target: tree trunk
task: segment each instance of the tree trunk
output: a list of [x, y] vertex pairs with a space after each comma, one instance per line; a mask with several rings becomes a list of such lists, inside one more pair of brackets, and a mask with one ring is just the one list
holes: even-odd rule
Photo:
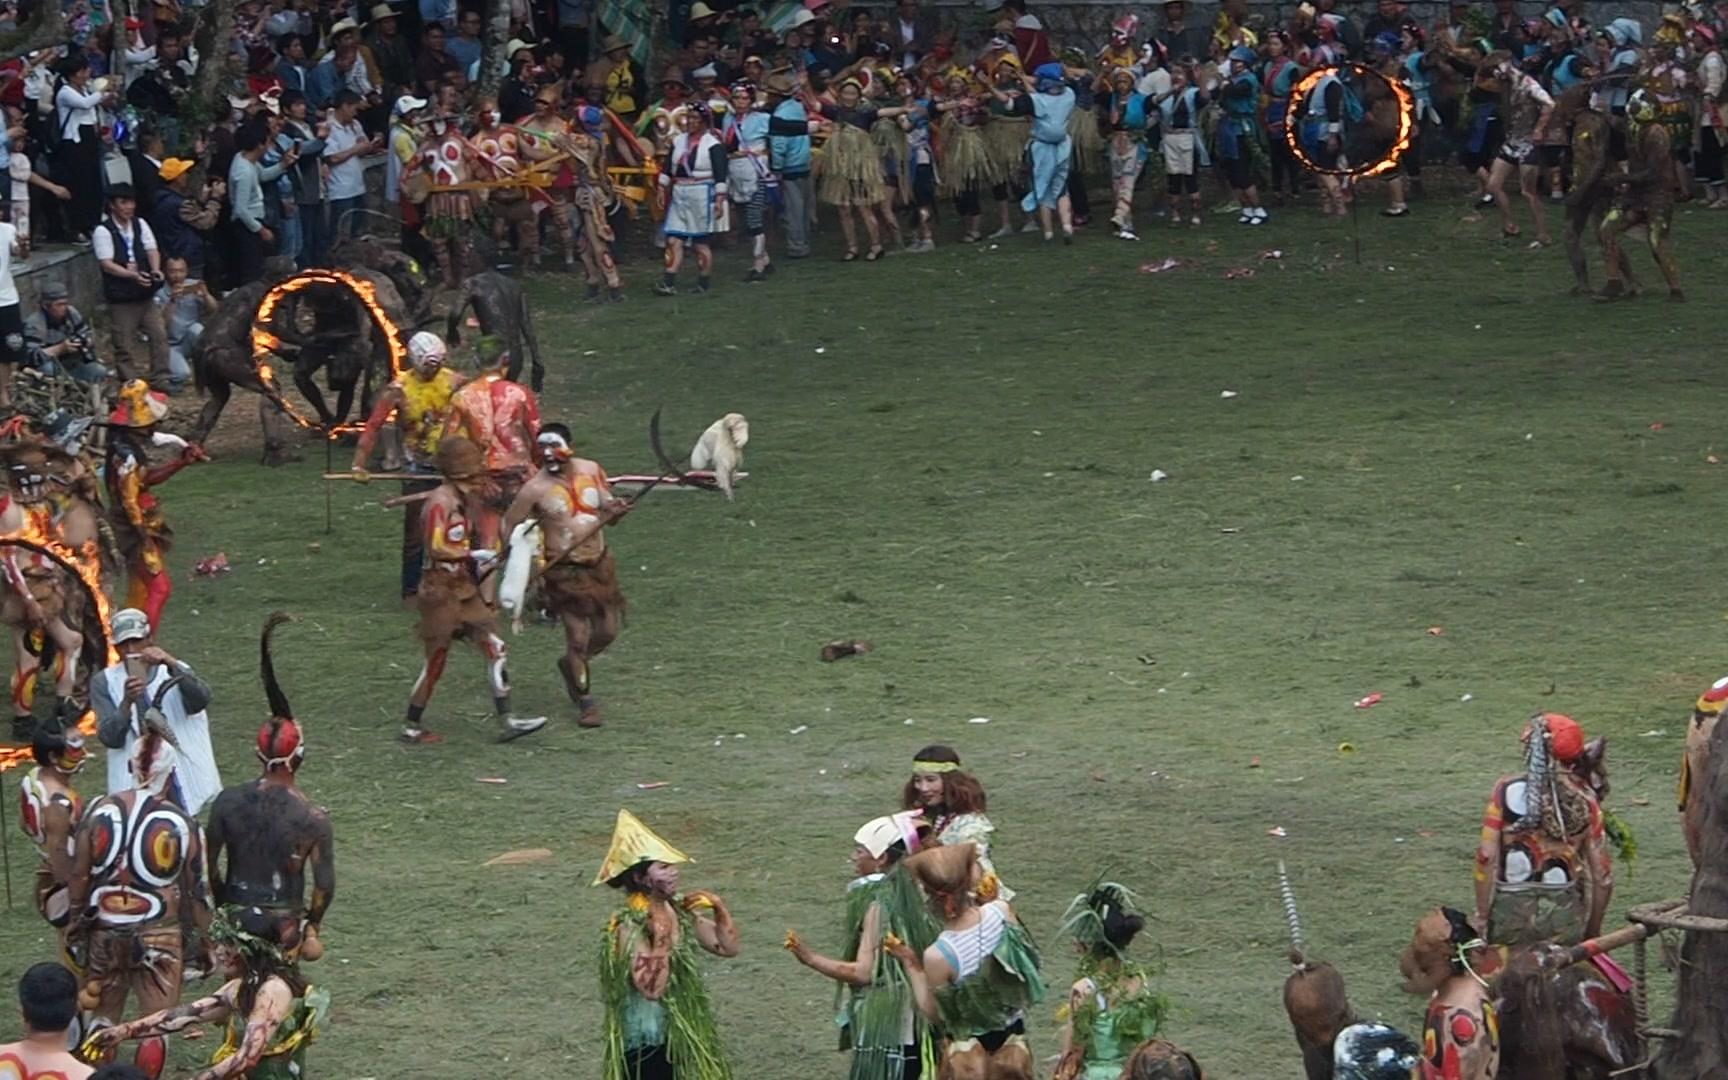
[[[1652, 1072], [1656, 1080], [1723, 1080], [1728, 1077], [1728, 980], [1722, 976], [1728, 969], [1728, 933], [1685, 932], [1678, 986], [1678, 1002], [1671, 1026], [1679, 1031], [1679, 1038], [1664, 1043], [1653, 1058]], [[1694, 874], [1688, 908], [1691, 914], [1728, 919], [1728, 724], [1718, 724], [1711, 738], [1705, 775], [1694, 777], [1695, 797], [1702, 801], [1697, 869]]]
[[480, 96], [495, 99], [503, 76], [503, 69], [506, 59], [504, 50], [509, 38], [511, 19], [511, 0], [487, 0], [486, 10], [487, 24], [485, 33], [479, 82]]
[[63, 44], [68, 36], [62, 4], [56, 0], [37, 0], [35, 17], [13, 33], [0, 39], [0, 55], [8, 57], [32, 53], [39, 50]]
[[232, 48], [236, 26], [236, 3], [217, 0], [201, 9], [197, 26], [192, 36], [200, 55], [198, 69], [193, 81], [187, 111], [190, 115], [182, 118], [182, 125], [189, 123], [200, 127], [226, 115], [229, 109], [226, 93], [242, 74]]

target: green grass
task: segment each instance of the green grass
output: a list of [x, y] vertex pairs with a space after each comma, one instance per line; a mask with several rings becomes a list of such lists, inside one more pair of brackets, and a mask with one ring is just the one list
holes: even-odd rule
[[[181, 540], [165, 641], [213, 677], [219, 756], [232, 782], [253, 774], [250, 735], [265, 712], [255, 673], [256, 630], [272, 608], [300, 616], [278, 636], [278, 669], [312, 740], [303, 780], [336, 820], [340, 881], [316, 978], [335, 993], [335, 1015], [311, 1057], [318, 1077], [593, 1077], [601, 1044], [592, 952], [615, 895], [589, 888], [618, 806], [630, 807], [696, 858], [685, 881], [724, 894], [744, 928], [744, 955], [709, 967], [722, 1025], [741, 1076], [840, 1077], [829, 986], [778, 948], [788, 926], [833, 946], [853, 829], [892, 807], [919, 745], [951, 741], [990, 791], [999, 864], [1060, 988], [1073, 963], [1054, 931], [1066, 901], [1104, 866], [1139, 890], [1154, 917], [1139, 949], [1163, 954], [1173, 1036], [1219, 1077], [1264, 1080], [1301, 1074], [1278, 998], [1286, 964], [1274, 864], [1289, 862], [1314, 953], [1341, 966], [1359, 1009], [1414, 1028], [1422, 1006], [1399, 991], [1395, 960], [1419, 914], [1440, 902], [1466, 907], [1481, 800], [1518, 759], [1517, 734], [1528, 713], [1557, 708], [1610, 738], [1615, 804], [1638, 831], [1643, 854], [1614, 907], [1682, 893], [1689, 873], [1670, 799], [1689, 700], [1723, 669], [1716, 530], [1728, 450], [1720, 433], [1719, 219], [1683, 211], [1676, 229], [1692, 304], [1571, 300], [1564, 255], [1509, 247], [1438, 198], [1401, 223], [1365, 215], [1359, 266], [1347, 234], [1299, 211], [1253, 231], [1216, 216], [1199, 232], [1147, 227], [1138, 246], [1090, 232], [1071, 250], [1025, 238], [871, 265], [789, 264], [767, 286], [743, 287], [741, 251], [723, 251], [713, 296], [667, 300], [647, 295], [654, 266], [635, 260], [625, 307], [578, 308], [573, 278], [542, 278], [532, 288], [553, 368], [544, 404], [613, 472], [651, 468], [646, 419], [661, 404], [674, 453], [726, 410], [748, 414], [754, 433], [740, 499], [655, 494], [612, 535], [633, 611], [623, 639], [594, 669], [609, 725], [578, 733], [554, 670], [555, 632], [536, 626], [512, 642], [518, 704], [559, 718], [543, 736], [495, 747], [479, 662], [456, 656], [429, 717], [449, 738], [440, 749], [403, 751], [392, 740], [419, 653], [395, 594], [398, 518], [376, 506], [393, 488], [336, 485], [334, 533], [322, 533], [321, 460], [264, 472], [246, 451], [180, 475], [163, 493]], [[27, 844], [13, 838], [15, 907], [0, 923], [0, 982], [52, 951], [26, 896]], [[833, 637], [867, 637], [876, 651], [829, 666], [817, 649]], [[483, 869], [496, 853], [543, 845], [556, 855], [541, 865]], [[189, 581], [190, 562], [223, 549], [236, 569], [221, 579]], [[1054, 1054], [1052, 1002], [1032, 1019], [1035, 1054]], [[1135, 266], [1171, 254], [1188, 265], [1150, 277]], [[229, 424], [255, 423], [244, 399]]]

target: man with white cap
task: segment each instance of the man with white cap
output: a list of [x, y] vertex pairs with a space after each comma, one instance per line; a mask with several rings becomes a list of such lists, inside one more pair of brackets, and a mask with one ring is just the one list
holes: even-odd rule
[[211, 749], [207, 710], [212, 689], [191, 667], [154, 643], [149, 619], [140, 609], [128, 608], [116, 612], [111, 619], [111, 639], [121, 661], [94, 674], [91, 681], [90, 700], [98, 722], [98, 738], [108, 749], [108, 790], [112, 795], [137, 786], [128, 765], [151, 715], [159, 718], [179, 749], [169, 776], [164, 780], [161, 795], [194, 816], [223, 788]]
[[[369, 480], [366, 467], [383, 426], [393, 417], [403, 453], [405, 472], [424, 475], [427, 479], [407, 479], [401, 482], [404, 496], [431, 491], [439, 485], [436, 463], [437, 447], [443, 435], [454, 395], [463, 377], [446, 365], [447, 345], [437, 334], [422, 330], [411, 337], [408, 346], [409, 366], [380, 393], [357, 443], [351, 468], [357, 480]], [[422, 571], [423, 547], [419, 501], [404, 503], [405, 518], [402, 551], [401, 588], [404, 600], [416, 595]]]

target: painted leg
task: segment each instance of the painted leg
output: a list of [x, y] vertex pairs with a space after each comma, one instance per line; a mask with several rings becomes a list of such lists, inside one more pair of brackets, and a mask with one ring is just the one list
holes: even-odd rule
[[13, 706], [13, 740], [21, 744], [26, 744], [31, 740], [34, 730], [33, 710], [36, 676], [39, 669], [39, 658], [32, 654], [28, 646], [29, 630], [20, 626], [14, 626], [13, 631], [15, 662], [11, 685]]
[[402, 742], [435, 744], [442, 741], [442, 737], [425, 728], [423, 722], [424, 711], [432, 696], [436, 686], [443, 674], [449, 653], [449, 641], [437, 645], [427, 644], [423, 667], [412, 688], [401, 735]]
[[58, 616], [49, 621], [45, 632], [56, 644], [57, 652], [53, 671], [57, 698], [64, 699], [70, 697], [77, 689], [77, 660], [83, 648], [83, 637], [73, 630]]
[[1679, 272], [1673, 251], [1671, 225], [1671, 210], [1658, 216], [1649, 227], [1649, 242], [1653, 256], [1668, 285], [1670, 299], [1684, 302], [1685, 296], [1680, 281]]
[[599, 727], [602, 723], [599, 704], [590, 693], [590, 670], [587, 660], [598, 651], [593, 648], [590, 619], [566, 614], [561, 617], [566, 639], [566, 651], [557, 663], [571, 700], [579, 709], [578, 725], [582, 727]]
[[1633, 224], [1632, 215], [1617, 206], [1606, 215], [1598, 231], [1604, 259], [1606, 280], [1599, 296], [1608, 299], [1625, 295], [1627, 283], [1623, 279], [1627, 261], [1621, 249], [1620, 238]]
[[140, 567], [144, 572], [135, 581], [142, 580], [143, 592], [141, 609], [145, 612], [154, 633], [160, 633], [166, 604], [172, 592], [172, 580], [165, 568], [153, 571]]
[[511, 708], [507, 666], [508, 650], [505, 641], [495, 632], [487, 632], [475, 642], [485, 661], [490, 686], [493, 694], [496, 711], [501, 727], [497, 742], [508, 742], [539, 730], [547, 724], [547, 717], [518, 717]]

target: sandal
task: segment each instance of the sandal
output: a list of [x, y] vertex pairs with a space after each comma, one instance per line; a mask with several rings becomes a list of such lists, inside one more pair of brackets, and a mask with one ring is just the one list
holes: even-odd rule
[[885, 253], [885, 249], [879, 245], [871, 248], [865, 257], [865, 261], [877, 261], [882, 258]]
[[856, 261], [859, 256], [856, 248], [849, 248], [840, 261], [847, 262]]

